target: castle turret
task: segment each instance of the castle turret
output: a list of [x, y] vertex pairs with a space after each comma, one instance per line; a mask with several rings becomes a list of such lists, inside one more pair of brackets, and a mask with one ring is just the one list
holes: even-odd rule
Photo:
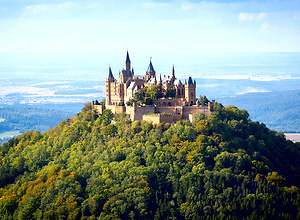
[[196, 102], [196, 82], [193, 82], [192, 78], [190, 77], [189, 76], [188, 82], [184, 84], [185, 90], [185, 98], [187, 102], [188, 103], [195, 104]]
[[130, 60], [128, 50], [127, 52], [125, 64], [125, 69], [126, 71], [130, 71], [131, 67], [131, 61]]
[[110, 105], [111, 103], [111, 83], [115, 82], [114, 75], [113, 77], [112, 71], [110, 66], [109, 65], [109, 69], [107, 78], [105, 79], [106, 95], [106, 105]]
[[148, 68], [146, 72], [146, 76], [147, 80], [148, 80], [153, 77], [154, 77], [156, 73], [153, 67], [153, 65], [150, 57], [150, 62]]

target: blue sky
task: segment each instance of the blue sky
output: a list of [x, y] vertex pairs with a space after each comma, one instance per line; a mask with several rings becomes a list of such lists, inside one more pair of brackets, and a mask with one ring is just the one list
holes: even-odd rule
[[228, 1], [223, 0], [191, 1], [172, 0], [168, 1], [126, 0], [93, 1], [85, 0], [72, 1], [50, 0], [0, 0], [0, 52], [93, 52], [120, 51], [124, 54], [127, 49], [137, 52], [171, 52], [175, 53], [190, 52], [300, 52], [300, 5], [299, 0], [286, 0], [240, 1], [236, 0]]

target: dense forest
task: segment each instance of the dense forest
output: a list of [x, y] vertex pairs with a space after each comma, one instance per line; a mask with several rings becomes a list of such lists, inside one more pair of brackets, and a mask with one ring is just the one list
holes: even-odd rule
[[248, 112], [232, 106], [224, 107], [217, 102], [210, 117], [196, 113], [192, 124], [188, 121], [181, 121], [171, 124], [166, 123], [154, 124], [144, 121], [131, 122], [124, 114], [113, 115], [108, 109], [100, 116], [93, 112], [90, 104], [86, 104], [82, 110], [76, 117], [61, 121], [58, 125], [47, 132], [29, 131], [0, 146], [0, 219], [226, 219], [300, 219], [300, 144], [285, 140], [284, 134], [270, 130], [262, 123], [250, 121]]

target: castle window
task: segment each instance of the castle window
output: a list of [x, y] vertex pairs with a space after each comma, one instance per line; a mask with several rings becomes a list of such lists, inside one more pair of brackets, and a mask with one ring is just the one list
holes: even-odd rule
[[169, 101], [168, 106], [172, 106], [171, 101], [170, 103]]
[[184, 95], [184, 90], [182, 88], [182, 95]]
[[161, 106], [161, 103], [159, 102], [158, 101], [157, 106]]
[[166, 106], [166, 103], [164, 101], [162, 106]]
[[178, 95], [180, 95], [180, 89], [178, 89]]

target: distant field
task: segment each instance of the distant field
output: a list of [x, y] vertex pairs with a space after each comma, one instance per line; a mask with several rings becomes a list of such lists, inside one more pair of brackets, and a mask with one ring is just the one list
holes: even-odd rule
[[300, 134], [298, 133], [286, 133], [285, 135], [287, 139], [295, 142], [300, 142]]
[[8, 132], [0, 133], [0, 139], [11, 138], [13, 137], [22, 134], [18, 131], [10, 131]]

